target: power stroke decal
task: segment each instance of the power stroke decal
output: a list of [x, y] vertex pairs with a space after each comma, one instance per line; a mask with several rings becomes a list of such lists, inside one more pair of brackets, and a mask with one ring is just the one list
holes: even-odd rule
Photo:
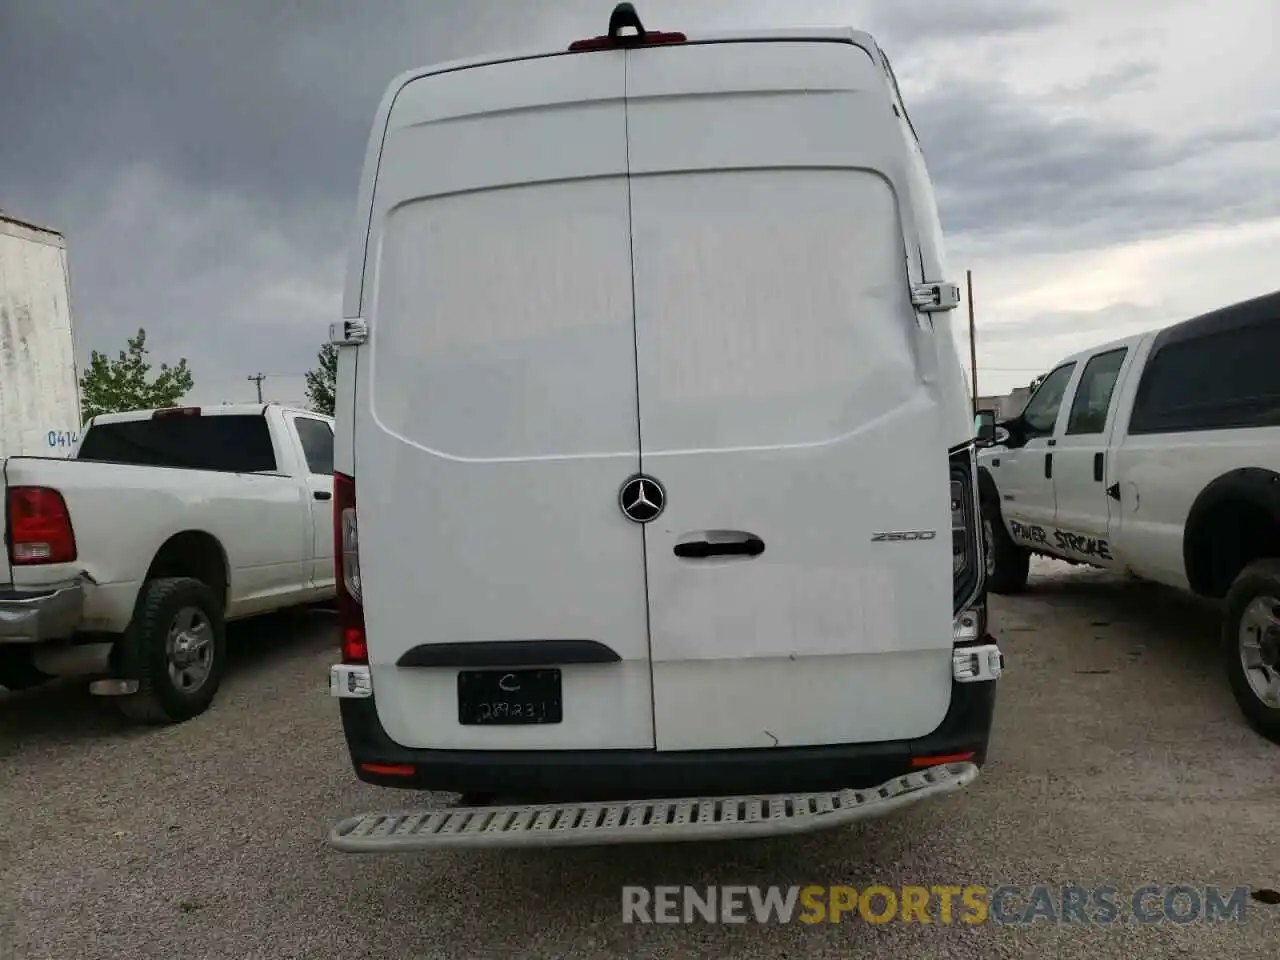
[[1083, 535], [1055, 528], [1049, 531], [1038, 525], [1021, 523], [1010, 519], [1010, 532], [1016, 539], [1040, 545], [1052, 550], [1073, 556], [1111, 561], [1112, 557], [1107, 539]]

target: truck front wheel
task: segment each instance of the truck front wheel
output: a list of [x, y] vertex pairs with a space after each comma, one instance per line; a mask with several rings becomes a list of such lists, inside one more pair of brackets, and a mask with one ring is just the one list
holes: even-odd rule
[[997, 594], [1016, 594], [1025, 589], [1029, 578], [1030, 552], [1013, 541], [1006, 530], [998, 504], [986, 499], [981, 505], [983, 527], [987, 585], [990, 591]]
[[1266, 559], [1249, 564], [1238, 576], [1226, 596], [1222, 645], [1229, 682], [1238, 705], [1252, 726], [1267, 739], [1280, 744], [1280, 560]]
[[139, 682], [139, 690], [117, 700], [122, 711], [134, 722], [156, 724], [183, 722], [205, 712], [212, 702], [225, 672], [226, 642], [221, 605], [204, 582], [191, 578], [174, 577], [152, 580], [144, 584], [132, 624], [122, 641], [124, 675]]

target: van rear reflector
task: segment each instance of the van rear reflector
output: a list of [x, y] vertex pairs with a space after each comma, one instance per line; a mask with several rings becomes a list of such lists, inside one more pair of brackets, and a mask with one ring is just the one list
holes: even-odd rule
[[[646, 31], [632, 3], [623, 2], [617, 5], [611, 15], [607, 34], [575, 41], [568, 48], [570, 52], [581, 52], [595, 50], [681, 43], [686, 42], [687, 38], [685, 34], [677, 32]], [[634, 29], [634, 33], [623, 34], [622, 30], [627, 27]]]
[[957, 763], [971, 762], [975, 754], [974, 750], [968, 752], [938, 755], [929, 755], [912, 758], [911, 765], [916, 768], [922, 768]]
[[415, 766], [406, 764], [360, 763], [360, 769], [368, 773], [381, 776], [406, 777], [412, 777], [416, 773]]

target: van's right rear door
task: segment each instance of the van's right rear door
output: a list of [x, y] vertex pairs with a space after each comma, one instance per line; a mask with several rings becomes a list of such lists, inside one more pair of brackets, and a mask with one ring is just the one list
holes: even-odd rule
[[[604, 749], [654, 746], [641, 529], [620, 514], [616, 492], [639, 467], [627, 170], [623, 51], [522, 60], [425, 77], [402, 88], [391, 111], [374, 197], [364, 301], [371, 336], [358, 361], [354, 452], [368, 649], [380, 720], [392, 739], [407, 747], [446, 749]], [[509, 641], [533, 641], [545, 654], [539, 669], [560, 670], [561, 722], [515, 723], [514, 707], [546, 708], [545, 689], [525, 701], [527, 676], [507, 677]], [[504, 683], [503, 690], [474, 704], [496, 712], [485, 725], [462, 722], [459, 690], [470, 681]], [[571, 662], [591, 643], [617, 656], [614, 662]], [[459, 675], [483, 667], [500, 668], [498, 680]]]
[[[901, 171], [905, 154], [879, 65], [853, 44], [815, 42], [730, 42], [632, 50], [628, 62], [628, 105], [642, 469], [666, 487], [666, 510], [645, 526], [657, 749], [723, 749], [884, 741], [921, 737], [939, 726], [950, 704], [953, 588], [947, 456], [938, 379], [929, 377], [909, 293]], [[758, 554], [709, 555], [748, 535], [758, 538]]]

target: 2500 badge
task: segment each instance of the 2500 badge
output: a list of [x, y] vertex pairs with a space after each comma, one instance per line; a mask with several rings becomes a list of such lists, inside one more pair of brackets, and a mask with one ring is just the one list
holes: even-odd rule
[[871, 542], [932, 541], [936, 536], [936, 531], [929, 531], [905, 531], [876, 533], [872, 535]]
[[1107, 560], [1113, 560], [1107, 539], [1087, 536], [1054, 528], [1051, 532], [1053, 536], [1041, 526], [1025, 524], [1010, 519], [1010, 531], [1015, 538], [1044, 546], [1049, 552], [1058, 552], [1070, 555]]

